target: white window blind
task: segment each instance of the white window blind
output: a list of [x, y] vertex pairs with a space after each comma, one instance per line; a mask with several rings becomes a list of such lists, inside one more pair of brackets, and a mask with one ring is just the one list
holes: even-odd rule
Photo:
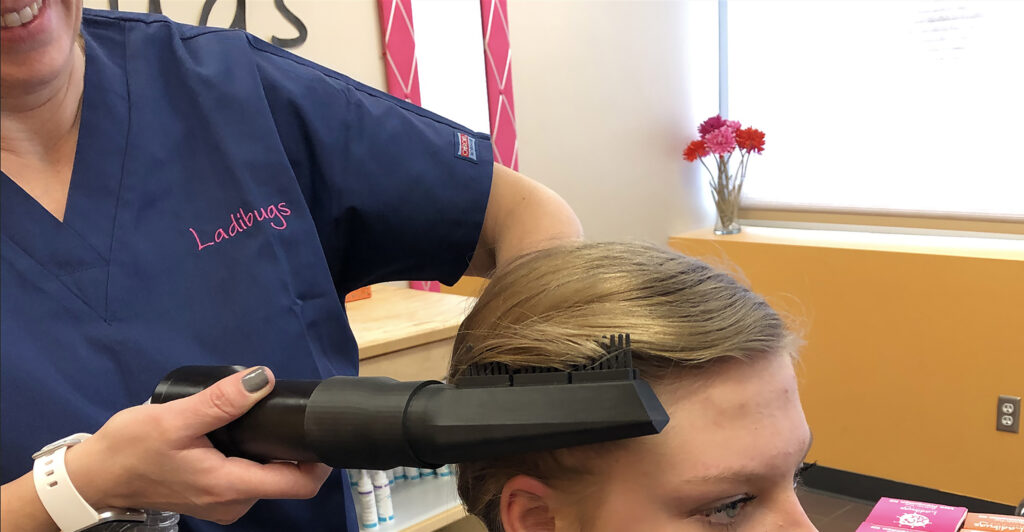
[[727, 2], [728, 117], [767, 132], [766, 151], [752, 160], [744, 190], [744, 207], [963, 216], [1024, 221], [1024, 16], [1024, 1], [945, 0], [941, 1], [827, 1], [731, 0]]
[[476, 0], [411, 0], [422, 106], [475, 131], [490, 132], [489, 109], [487, 94], [480, 2]]

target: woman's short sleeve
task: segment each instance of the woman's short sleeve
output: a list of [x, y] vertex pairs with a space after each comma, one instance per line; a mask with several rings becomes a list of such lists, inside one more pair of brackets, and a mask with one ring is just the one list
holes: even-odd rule
[[312, 213], [334, 280], [340, 291], [387, 280], [439, 280], [451, 285], [462, 275], [469, 263], [481, 232], [493, 171], [493, 157], [489, 136], [476, 133], [448, 120], [250, 37], [259, 78], [282, 144]]

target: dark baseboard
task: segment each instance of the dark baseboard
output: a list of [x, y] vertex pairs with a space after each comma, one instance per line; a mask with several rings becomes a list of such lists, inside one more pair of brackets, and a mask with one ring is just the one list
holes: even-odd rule
[[888, 497], [921, 501], [951, 506], [966, 507], [972, 512], [994, 514], [1013, 515], [1015, 510], [1013, 506], [975, 498], [953, 494], [937, 490], [875, 477], [859, 474], [817, 465], [802, 474], [804, 485], [810, 488], [828, 492], [873, 503], [882, 497]]

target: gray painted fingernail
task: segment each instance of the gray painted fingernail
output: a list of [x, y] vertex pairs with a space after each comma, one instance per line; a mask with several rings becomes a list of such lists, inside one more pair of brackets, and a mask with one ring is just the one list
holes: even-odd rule
[[269, 378], [264, 367], [261, 366], [251, 371], [242, 378], [242, 384], [246, 391], [250, 393], [255, 393], [261, 390], [269, 384]]

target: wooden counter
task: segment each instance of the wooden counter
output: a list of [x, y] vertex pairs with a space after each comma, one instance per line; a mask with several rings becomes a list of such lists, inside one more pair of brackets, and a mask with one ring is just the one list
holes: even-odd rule
[[450, 358], [455, 334], [461, 322], [472, 306], [474, 298], [416, 290], [386, 285], [373, 286], [372, 298], [349, 303], [347, 309], [351, 327], [359, 346], [360, 376], [387, 376], [400, 380], [440, 379], [445, 374]]
[[468, 297], [416, 290], [386, 285], [373, 286], [372, 298], [346, 304], [351, 327], [360, 349], [360, 360], [439, 340], [452, 338], [476, 299]]

